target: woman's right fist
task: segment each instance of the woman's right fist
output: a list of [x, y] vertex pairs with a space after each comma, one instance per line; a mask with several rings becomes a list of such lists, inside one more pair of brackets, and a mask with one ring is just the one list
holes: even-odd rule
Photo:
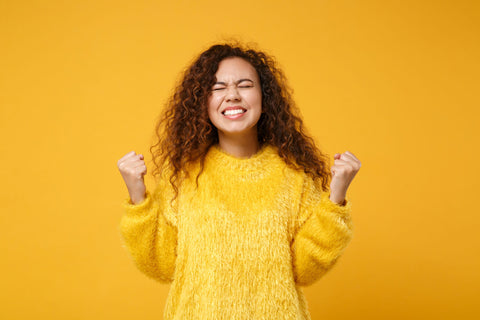
[[145, 164], [143, 155], [141, 154], [137, 155], [133, 150], [124, 156], [119, 160], [118, 159], [117, 165], [127, 187], [130, 197], [132, 203], [137, 204], [141, 203], [145, 199], [146, 187], [144, 181], [144, 175], [148, 172]]

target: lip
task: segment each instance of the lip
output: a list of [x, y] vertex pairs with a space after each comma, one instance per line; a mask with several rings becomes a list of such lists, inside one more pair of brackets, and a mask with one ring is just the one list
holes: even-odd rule
[[227, 107], [220, 112], [222, 113], [223, 115], [225, 111], [230, 110], [241, 109], [245, 111], [244, 113], [248, 110], [240, 106], [230, 106], [232, 107]]
[[[233, 120], [238, 119], [242, 117], [246, 114], [247, 111], [248, 110], [240, 106], [231, 106], [233, 107], [228, 107], [226, 108], [221, 112], [223, 116], [224, 117], [228, 119]], [[244, 111], [245, 112], [237, 114], [231, 115], [225, 115], [224, 112], [230, 110], [237, 110], [240, 109]]]

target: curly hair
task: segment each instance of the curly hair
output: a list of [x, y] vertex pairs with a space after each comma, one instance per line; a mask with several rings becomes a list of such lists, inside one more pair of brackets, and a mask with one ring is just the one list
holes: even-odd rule
[[292, 91], [288, 85], [285, 75], [273, 57], [261, 51], [250, 48], [238, 43], [224, 43], [214, 45], [202, 52], [184, 72], [171, 97], [167, 102], [165, 111], [158, 121], [155, 130], [157, 142], [150, 147], [154, 165], [153, 177], [159, 176], [166, 168], [170, 174], [169, 180], [175, 192], [173, 200], [178, 196], [178, 189], [183, 177], [189, 177], [188, 166], [199, 161], [201, 167], [196, 179], [198, 187], [198, 178], [203, 171], [205, 157], [210, 147], [218, 142], [218, 131], [208, 117], [207, 101], [216, 80], [215, 74], [221, 61], [230, 57], [239, 57], [250, 63], [255, 69], [260, 79], [262, 96], [262, 114], [257, 124], [258, 141], [260, 145], [269, 144], [276, 146], [280, 157], [291, 167], [302, 170], [314, 179], [321, 179], [322, 190], [327, 190], [331, 179], [330, 159], [316, 147], [314, 141], [306, 132], [299, 111], [292, 98]]

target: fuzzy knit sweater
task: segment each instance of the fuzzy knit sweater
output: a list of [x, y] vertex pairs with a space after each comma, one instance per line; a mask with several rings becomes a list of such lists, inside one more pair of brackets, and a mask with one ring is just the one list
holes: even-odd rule
[[147, 191], [145, 201], [135, 205], [127, 198], [123, 204], [125, 211], [120, 222], [120, 231], [125, 245], [138, 269], [151, 278], [171, 285], [164, 312], [164, 320], [216, 319], [221, 320], [245, 319], [298, 320], [310, 319], [307, 302], [301, 287], [311, 285], [333, 266], [352, 238], [351, 202], [348, 197], [342, 206], [328, 199], [330, 195], [301, 170], [296, 170], [286, 165], [273, 146], [267, 145], [252, 157], [245, 159], [235, 157], [223, 151], [217, 145], [210, 148], [206, 157], [204, 171], [199, 177], [197, 188], [194, 174], [182, 182], [178, 199], [171, 203], [173, 191], [165, 177], [161, 179], [153, 193]]

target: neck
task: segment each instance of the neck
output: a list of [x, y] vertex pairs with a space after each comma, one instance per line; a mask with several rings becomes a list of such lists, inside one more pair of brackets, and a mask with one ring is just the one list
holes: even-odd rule
[[252, 156], [258, 152], [260, 148], [258, 137], [256, 133], [251, 135], [245, 136], [226, 135], [220, 132], [219, 133], [219, 145], [222, 150], [231, 155], [240, 158], [248, 158]]

